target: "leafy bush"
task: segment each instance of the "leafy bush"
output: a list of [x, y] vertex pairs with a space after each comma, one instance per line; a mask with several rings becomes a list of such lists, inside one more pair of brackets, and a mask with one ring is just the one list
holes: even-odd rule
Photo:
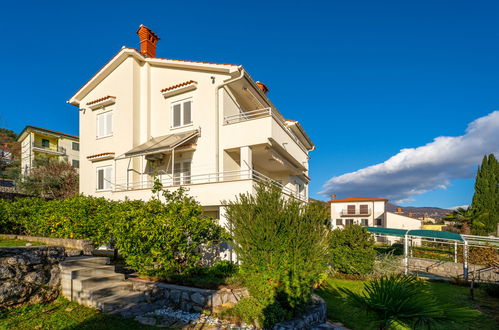
[[[328, 218], [327, 209], [320, 203], [303, 204], [293, 199], [284, 199], [280, 189], [265, 183], [261, 183], [255, 187], [257, 194], [242, 194], [233, 202], [226, 202], [226, 215], [233, 238], [232, 244], [240, 262], [241, 274], [252, 296], [259, 304], [262, 311], [285, 310], [294, 312], [309, 301], [313, 287], [322, 279], [327, 269], [328, 256], [328, 238], [329, 230], [326, 225]], [[275, 317], [270, 318], [260, 315], [260, 319], [278, 321], [284, 317], [284, 313], [272, 312]]]
[[490, 297], [499, 298], [499, 284], [495, 283], [482, 283], [481, 282], [480, 287], [484, 289], [484, 290]]
[[372, 271], [370, 275], [375, 278], [391, 275], [398, 274], [403, 271], [402, 261], [402, 257], [396, 255], [392, 252], [382, 254], [378, 254], [375, 258]]
[[221, 317], [226, 318], [230, 318], [234, 321], [241, 321], [247, 324], [254, 324], [261, 328], [263, 324], [263, 329], [272, 328], [273, 324], [277, 323], [282, 320], [288, 319], [292, 317], [292, 313], [282, 307], [282, 305], [278, 302], [266, 305], [254, 297], [248, 297], [242, 299], [232, 308], [221, 313]]
[[223, 237], [225, 231], [210, 218], [204, 217], [202, 208], [193, 198], [186, 195], [184, 190], [181, 188], [172, 192], [162, 191], [166, 204], [154, 199], [148, 202], [136, 201], [126, 203], [123, 210], [116, 215], [116, 222], [111, 231], [118, 248], [125, 259], [126, 263], [143, 275], [163, 277], [173, 274], [181, 274], [189, 271], [201, 265], [202, 255], [200, 247], [218, 243]]
[[358, 225], [352, 225], [342, 229], [336, 229], [331, 232], [330, 239], [330, 260], [332, 268], [336, 271], [349, 274], [367, 274], [372, 271], [376, 253], [374, 249], [374, 245], [375, 241], [371, 234], [364, 228]]
[[471, 311], [467, 309], [440, 304], [431, 293], [427, 283], [412, 276], [394, 275], [382, 277], [368, 282], [364, 285], [364, 291], [361, 295], [348, 289], [340, 288], [347, 296], [348, 301], [354, 306], [366, 311], [377, 325], [379, 329], [386, 329], [394, 325], [400, 324], [410, 328], [428, 328], [434, 323], [445, 321], [457, 321], [469, 319], [477, 315], [478, 311]]

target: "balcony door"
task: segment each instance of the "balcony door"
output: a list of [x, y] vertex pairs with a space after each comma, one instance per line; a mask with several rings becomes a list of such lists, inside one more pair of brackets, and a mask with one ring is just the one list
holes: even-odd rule
[[174, 185], [181, 185], [190, 184], [191, 182], [191, 161], [189, 160], [187, 161], [183, 161], [175, 162], [174, 167], [174, 176], [173, 181]]

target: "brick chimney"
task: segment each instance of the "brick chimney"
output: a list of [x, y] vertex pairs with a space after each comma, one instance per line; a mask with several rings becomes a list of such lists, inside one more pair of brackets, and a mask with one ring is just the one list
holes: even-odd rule
[[408, 215], [408, 217], [413, 217], [413, 213], [411, 212], [409, 212]]
[[269, 92], [269, 88], [263, 83], [259, 81], [256, 82], [256, 83], [259, 88], [265, 93], [263, 94], [267, 94]]
[[402, 208], [398, 207], [397, 206], [396, 213], [398, 214], [402, 214]]
[[333, 201], [336, 197], [336, 195], [335, 194], [331, 194], [331, 198]]
[[157, 43], [160, 38], [157, 35], [144, 25], [140, 25], [139, 29], [136, 31], [139, 36], [140, 40], [140, 53], [148, 57], [156, 57], [156, 49]]

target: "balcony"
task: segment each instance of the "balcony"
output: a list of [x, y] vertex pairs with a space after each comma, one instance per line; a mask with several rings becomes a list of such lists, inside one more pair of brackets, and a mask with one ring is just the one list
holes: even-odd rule
[[[190, 175], [189, 173], [176, 173], [172, 178], [171, 174], [159, 174], [157, 177], [165, 188], [176, 188], [181, 186], [189, 189], [189, 194], [195, 197], [204, 205], [217, 204], [223, 200], [230, 200], [240, 193], [253, 192], [253, 186], [255, 182], [269, 182], [280, 189], [284, 195], [294, 198], [304, 202], [308, 200], [305, 193], [299, 193], [254, 170], [245, 170], [241, 171], [230, 171], [215, 173], [211, 173]], [[136, 181], [119, 180], [115, 183], [109, 182], [111, 184], [113, 193], [126, 193], [131, 198], [143, 199], [143, 191], [152, 189], [155, 181], [148, 175], [144, 174], [144, 180]]]
[[33, 142], [32, 146], [35, 151], [47, 152], [48, 153], [60, 155], [65, 155], [66, 153], [66, 149], [62, 147], [56, 146], [55, 146], [45, 145], [39, 142]]
[[305, 146], [291, 130], [287, 125], [281, 114], [271, 108], [265, 108], [243, 112], [237, 114], [225, 116], [223, 120], [223, 125], [220, 140], [224, 149], [240, 148], [241, 146], [271, 144], [275, 148], [295, 159], [300, 164], [305, 164], [308, 160], [308, 151]]
[[357, 209], [353, 210], [344, 209], [340, 212], [340, 216], [345, 217], [353, 217], [370, 216], [372, 213], [370, 208], [365, 209], [361, 210], [356, 208]]

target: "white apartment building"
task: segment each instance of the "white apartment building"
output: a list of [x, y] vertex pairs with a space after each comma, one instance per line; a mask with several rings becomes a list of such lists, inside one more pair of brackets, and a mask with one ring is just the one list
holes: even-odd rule
[[79, 169], [79, 138], [76, 136], [48, 129], [32, 126], [26, 126], [18, 137], [17, 141], [21, 144], [21, 174], [28, 175], [32, 167], [36, 165], [37, 161], [55, 160], [60, 161], [66, 161], [74, 167]]
[[[399, 207], [397, 213], [387, 212], [385, 207], [389, 199], [377, 198], [351, 197], [342, 199], [333, 199], [329, 201], [331, 208], [331, 225], [333, 229], [342, 228], [355, 224], [368, 227], [379, 227], [399, 229], [421, 229], [422, 221], [414, 218], [403, 215]], [[387, 242], [392, 243], [399, 239], [394, 237], [389, 237], [386, 239], [378, 239], [379, 242]]]
[[156, 47], [159, 37], [142, 24], [137, 32], [140, 38], [140, 51], [124, 47], [69, 99], [69, 103], [79, 108], [81, 153], [80, 174], [80, 193], [117, 200], [126, 199], [151, 199], [151, 189], [154, 178], [159, 178], [165, 187], [175, 189], [181, 185], [189, 189], [188, 193], [199, 201], [207, 213], [221, 219], [222, 200], [232, 200], [238, 193], [253, 192], [255, 181], [269, 180], [282, 188], [284, 193], [304, 201], [308, 201], [308, 171], [309, 151], [314, 149], [313, 143], [297, 121], [286, 120], [267, 97], [268, 88], [264, 84], [254, 81], [241, 65], [212, 63], [160, 58], [156, 57]]

